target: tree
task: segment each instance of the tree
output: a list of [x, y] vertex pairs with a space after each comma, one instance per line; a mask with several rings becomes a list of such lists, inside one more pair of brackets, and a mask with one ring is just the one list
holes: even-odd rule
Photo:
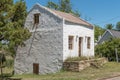
[[17, 48], [19, 45], [23, 45], [25, 40], [27, 40], [30, 36], [31, 34], [28, 29], [24, 28], [25, 19], [27, 14], [25, 1], [23, 0], [19, 0], [15, 3], [14, 4], [13, 0], [0, 0], [0, 53], [1, 51], [0, 56], [0, 63], [1, 73], [2, 71], [3, 64], [5, 61], [5, 57], [8, 53], [9, 54], [14, 58], [15, 57], [15, 53]]
[[[8, 51], [8, 52], [12, 54], [9, 54], [14, 57], [15, 57], [15, 50], [16, 52], [15, 48], [16, 48], [20, 45], [24, 44], [24, 41], [27, 40], [30, 36], [30, 32], [28, 30], [24, 28], [24, 24], [26, 16], [27, 13], [26, 8], [25, 2], [21, 0], [19, 1], [14, 4], [13, 1], [14, 0], [1, 0], [0, 5], [1, 3], [2, 7], [0, 7], [0, 20], [1, 18], [0, 23], [0, 52], [1, 50], [3, 54], [4, 53]], [[2, 58], [0, 61], [1, 62], [2, 62]], [[7, 47], [4, 47], [5, 46]]]
[[95, 31], [94, 29], [95, 33], [94, 31], [95, 35], [95, 41], [98, 41], [100, 35], [101, 37], [105, 31], [106, 30], [97, 25], [95, 25]]
[[70, 0], [60, 0], [60, 5], [59, 3], [60, 7], [59, 6], [60, 10], [60, 11], [70, 13], [72, 12], [72, 7], [70, 3]]
[[4, 54], [2, 53], [0, 53], [0, 67], [1, 71], [0, 69], [2, 78], [3, 76], [3, 70], [2, 70], [4, 67], [5, 66], [4, 63], [6, 60], [6, 58]]
[[7, 51], [4, 51], [6, 48], [7, 47], [6, 44], [1, 44], [0, 42], [0, 69], [2, 80], [3, 78], [3, 68], [5, 67], [6, 57], [5, 52]]
[[51, 1], [50, 0], [47, 4], [47, 7], [53, 9], [58, 10], [59, 9], [59, 5], [58, 5], [55, 3]]
[[111, 30], [114, 28], [113, 24], [106, 24], [105, 28]]
[[68, 13], [71, 13], [76, 16], [80, 17], [80, 14], [78, 10], [73, 10], [72, 8], [72, 4], [71, 6], [70, 0], [60, 0], [58, 4], [51, 1], [48, 1], [47, 6], [47, 7], [52, 9], [57, 10]]
[[117, 22], [116, 27], [117, 30], [120, 30], [120, 22]]
[[78, 17], [82, 16], [81, 15], [78, 10], [74, 10], [76, 11], [72, 11], [71, 13], [76, 16]]
[[102, 44], [97, 45], [95, 48], [95, 54], [101, 56], [102, 54], [102, 57], [106, 57], [107, 58], [111, 61], [115, 61], [116, 59], [115, 49], [116, 47], [118, 51], [118, 55], [120, 58], [120, 47], [119, 49], [120, 45], [120, 38], [115, 38], [113, 39], [112, 37], [111, 39], [107, 41]]
[[[6, 44], [9, 47], [7, 47], [10, 53], [11, 51], [12, 55], [13, 57], [15, 53], [15, 48], [16, 48], [20, 45], [24, 44], [24, 41], [28, 39], [30, 37], [30, 33], [25, 27], [24, 29], [24, 25], [25, 19], [27, 14], [25, 1], [21, 0], [20, 0], [15, 3], [13, 3], [13, 0], [1, 0], [0, 5], [1, 3], [2, 7], [0, 7], [0, 20], [1, 18], [0, 23], [0, 33], [1, 39], [0, 43], [1, 43], [3, 42], [1, 41], [5, 41], [10, 43]], [[0, 44], [2, 45], [4, 44]], [[1, 46], [0, 48], [2, 48]]]

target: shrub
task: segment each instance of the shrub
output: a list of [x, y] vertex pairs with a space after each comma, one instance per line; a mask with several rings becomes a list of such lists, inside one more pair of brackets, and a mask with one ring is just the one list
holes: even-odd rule
[[9, 68], [13, 67], [14, 61], [13, 59], [9, 59], [7, 60], [6, 61], [6, 66]]
[[95, 47], [95, 55], [98, 56], [105, 57], [109, 59], [111, 61], [115, 61], [116, 59], [115, 48], [117, 48], [118, 52], [117, 53], [120, 58], [120, 47], [119, 49], [120, 45], [120, 39], [116, 38], [114, 39], [112, 39], [103, 43], [104, 44], [100, 44]]
[[68, 61], [79, 61], [92, 59], [97, 59], [97, 57], [86, 57], [82, 56], [84, 57], [70, 57], [65, 60]]
[[85, 57], [70, 57], [65, 60], [67, 61], [76, 61], [87, 60], [89, 58]]

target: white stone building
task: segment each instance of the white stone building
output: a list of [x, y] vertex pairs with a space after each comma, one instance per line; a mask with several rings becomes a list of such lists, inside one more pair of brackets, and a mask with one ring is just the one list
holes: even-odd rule
[[49, 9], [38, 4], [37, 4], [33, 6], [33, 7], [29, 12], [27, 18], [26, 17], [25, 27], [29, 29], [32, 34], [31, 38], [25, 42], [26, 46], [18, 47], [17, 53], [16, 55], [14, 69], [16, 74], [30, 73], [43, 74], [50, 73], [54, 73], [58, 71], [62, 68], [63, 62], [69, 57], [91, 56], [94, 56], [94, 26], [85, 21], [71, 14], [58, 11]]

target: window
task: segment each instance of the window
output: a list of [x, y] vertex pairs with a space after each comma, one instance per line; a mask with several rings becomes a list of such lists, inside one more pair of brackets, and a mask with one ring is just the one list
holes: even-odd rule
[[34, 14], [34, 24], [38, 24], [39, 22], [39, 15], [41, 14], [38, 13], [36, 14]]
[[90, 49], [90, 39], [91, 41], [90, 37], [87, 37], [87, 48]]
[[37, 63], [33, 63], [33, 73], [35, 74], [39, 74], [39, 64]]
[[73, 48], [73, 39], [74, 37], [73, 36], [69, 36], [69, 45], [68, 45], [70, 50], [74, 49]]

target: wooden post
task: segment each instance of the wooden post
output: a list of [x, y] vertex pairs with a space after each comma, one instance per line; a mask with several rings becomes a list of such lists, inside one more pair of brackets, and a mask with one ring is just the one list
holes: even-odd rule
[[119, 62], [118, 57], [117, 48], [115, 48], [116, 60], [116, 62]]

